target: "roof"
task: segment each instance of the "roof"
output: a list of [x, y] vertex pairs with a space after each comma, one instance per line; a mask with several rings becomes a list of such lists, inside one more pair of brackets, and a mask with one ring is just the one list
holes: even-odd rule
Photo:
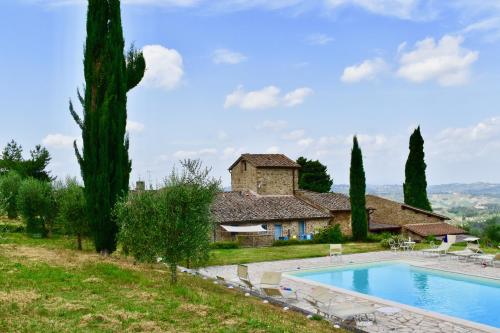
[[403, 228], [412, 232], [420, 236], [425, 237], [432, 235], [435, 236], [443, 236], [448, 234], [450, 235], [463, 234], [466, 232], [460, 228], [450, 224], [443, 222], [439, 223], [432, 223], [410, 224], [404, 225]]
[[396, 231], [401, 229], [401, 227], [400, 225], [388, 224], [375, 222], [371, 219], [370, 218], [369, 225], [369, 230], [372, 231]]
[[314, 204], [318, 205], [331, 211], [351, 211], [350, 201], [349, 197], [344, 194], [331, 192], [323, 193], [301, 190], [296, 192], [298, 196]]
[[266, 168], [300, 168], [301, 166], [286, 156], [282, 154], [250, 154], [246, 153], [241, 155], [229, 168], [229, 171], [242, 160], [246, 161], [256, 167], [259, 168], [265, 167]]
[[450, 218], [444, 215], [422, 209], [402, 203], [398, 201], [393, 200], [379, 196], [375, 195], [367, 194], [366, 196], [367, 202], [374, 210], [378, 209], [377, 204], [375, 200], [388, 202], [388, 203], [400, 205], [401, 209], [407, 209], [412, 211], [430, 216], [436, 217], [442, 220], [450, 220]]
[[294, 220], [299, 219], [330, 218], [330, 213], [316, 208], [291, 195], [289, 196], [259, 196], [248, 191], [240, 192], [234, 192], [223, 192], [218, 194], [211, 208], [217, 222], [221, 223], [238, 222], [258, 222], [278, 220]]
[[433, 212], [418, 208], [405, 204], [401, 204], [402, 209], [408, 209], [417, 212], [432, 216], [434, 216], [440, 218], [444, 220], [450, 220], [450, 218], [444, 215], [443, 215]]

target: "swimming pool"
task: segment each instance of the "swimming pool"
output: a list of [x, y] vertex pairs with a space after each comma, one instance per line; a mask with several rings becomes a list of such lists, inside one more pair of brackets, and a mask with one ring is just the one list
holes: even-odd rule
[[380, 263], [351, 265], [333, 268], [300, 272], [289, 274], [296, 277], [337, 287], [389, 300], [459, 318], [495, 327], [500, 328], [500, 281], [422, 268], [401, 262], [384, 262]]

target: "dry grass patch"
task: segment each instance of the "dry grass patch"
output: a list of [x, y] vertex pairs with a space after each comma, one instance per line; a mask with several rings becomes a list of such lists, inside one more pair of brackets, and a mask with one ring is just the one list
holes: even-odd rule
[[132, 323], [125, 332], [144, 332], [159, 333], [168, 332], [164, 330], [154, 321], [144, 320], [146, 321], [141, 321]]
[[34, 291], [30, 290], [14, 290], [8, 292], [0, 291], [0, 304], [16, 304], [20, 307], [23, 308], [37, 300], [41, 296]]

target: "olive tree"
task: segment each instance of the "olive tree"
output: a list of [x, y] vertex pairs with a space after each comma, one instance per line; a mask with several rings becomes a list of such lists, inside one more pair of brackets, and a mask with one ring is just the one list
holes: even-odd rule
[[27, 178], [20, 184], [17, 200], [17, 207], [20, 214], [26, 222], [26, 231], [29, 233], [40, 233], [44, 236], [51, 236], [52, 230], [57, 213], [57, 206], [51, 183], [42, 181], [32, 178]]
[[18, 192], [22, 179], [18, 173], [14, 171], [11, 171], [0, 177], [0, 199], [5, 205], [5, 209], [7, 213], [8, 218], [11, 219], [17, 218], [18, 214], [17, 209], [17, 196]]
[[77, 246], [78, 250], [82, 250], [82, 237], [89, 233], [88, 215], [86, 209], [86, 203], [83, 189], [74, 178], [67, 178], [65, 182], [60, 185], [56, 192], [56, 199], [58, 203], [59, 213], [59, 220], [63, 225], [65, 229], [68, 233], [76, 236], [77, 240]]
[[157, 191], [148, 191], [131, 193], [128, 199], [119, 203], [115, 211], [120, 227], [119, 239], [124, 247], [139, 261], [154, 262], [158, 257], [168, 264], [171, 272], [171, 282], [175, 283], [177, 279], [176, 273], [178, 265], [182, 263], [201, 265], [205, 263], [208, 259], [210, 236], [213, 229], [213, 219], [210, 208], [216, 194], [220, 189], [220, 181], [209, 177], [210, 169], [204, 168], [199, 160], [186, 160], [181, 162], [182, 170], [179, 174], [175, 169], [165, 181], [165, 187]]

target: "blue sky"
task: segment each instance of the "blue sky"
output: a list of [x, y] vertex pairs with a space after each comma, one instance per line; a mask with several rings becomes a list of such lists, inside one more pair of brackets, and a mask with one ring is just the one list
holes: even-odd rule
[[[122, 0], [123, 23], [127, 42], [144, 49], [148, 70], [142, 84], [129, 94], [129, 128], [133, 166], [132, 181], [140, 178], [155, 184], [160, 182], [178, 160], [184, 158], [202, 158], [226, 184], [230, 184], [227, 168], [242, 152], [280, 152], [294, 158], [302, 155], [326, 163], [336, 183], [347, 183], [352, 134], [358, 134], [364, 154], [367, 180], [371, 184], [402, 183], [409, 135], [414, 126], [421, 125], [426, 144], [429, 183], [489, 181], [500, 182], [500, 85], [500, 64], [498, 60], [500, 41], [500, 2], [491, 0], [279, 0]], [[85, 0], [3, 0], [0, 6], [0, 40], [3, 46], [0, 55], [0, 146], [13, 138], [28, 149], [39, 143], [46, 145], [53, 156], [51, 168], [56, 176], [79, 175], [79, 170], [70, 144], [79, 133], [68, 112], [68, 98], [76, 98], [76, 88], [83, 84], [82, 56], [85, 33]]]

